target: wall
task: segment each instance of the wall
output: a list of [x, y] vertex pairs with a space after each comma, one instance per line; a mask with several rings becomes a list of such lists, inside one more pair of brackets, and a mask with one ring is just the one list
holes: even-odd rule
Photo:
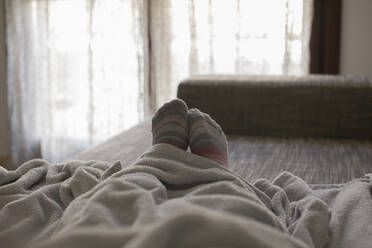
[[340, 68], [341, 74], [352, 74], [372, 76], [372, 0], [343, 0], [342, 26], [341, 43], [341, 59]]
[[8, 122], [7, 99], [6, 94], [7, 90], [6, 85], [6, 57], [5, 34], [5, 22], [4, 5], [4, 1], [0, 0], [0, 163], [3, 164], [5, 159], [8, 154], [9, 150], [8, 141], [8, 133], [9, 127]]

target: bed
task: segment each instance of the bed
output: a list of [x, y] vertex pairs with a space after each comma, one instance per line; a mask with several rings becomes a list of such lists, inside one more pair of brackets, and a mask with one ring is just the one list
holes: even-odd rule
[[104, 143], [75, 155], [62, 163], [54, 165], [42, 160], [29, 161], [14, 171], [0, 170], [0, 246], [17, 247], [29, 240], [27, 247], [240, 247], [310, 247], [323, 248], [370, 247], [372, 234], [372, 108], [372, 84], [371, 79], [322, 76], [302, 77], [272, 77], [204, 76], [187, 79], [179, 85], [178, 96], [191, 107], [197, 107], [208, 113], [221, 124], [228, 137], [230, 167], [226, 168], [212, 161], [165, 144], [151, 146], [151, 122], [148, 120], [110, 139]]
[[[272, 180], [282, 171], [288, 171], [302, 178], [310, 184], [329, 184], [344, 183], [372, 172], [372, 79], [364, 77], [325, 76], [289, 77], [265, 77], [213, 75], [206, 75], [185, 79], [178, 88], [178, 97], [184, 100], [190, 108], [195, 107], [211, 115], [223, 128], [228, 137], [230, 166], [232, 170], [251, 182], [263, 177]], [[148, 120], [99, 145], [73, 156], [72, 159], [90, 160], [95, 159], [113, 162], [119, 160], [128, 166], [151, 145], [151, 122]]]

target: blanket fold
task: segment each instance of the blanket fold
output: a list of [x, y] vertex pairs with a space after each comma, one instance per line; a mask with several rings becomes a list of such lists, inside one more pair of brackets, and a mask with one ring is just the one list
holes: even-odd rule
[[[340, 243], [332, 238], [337, 237], [347, 243], [352, 241], [352, 237], [358, 237], [362, 244], [371, 233], [370, 228], [359, 234], [354, 222], [344, 223], [337, 214], [351, 213], [352, 218], [359, 221], [361, 211], [366, 213], [372, 209], [342, 211], [343, 190], [352, 191], [357, 195], [352, 203], [366, 208], [370, 207], [370, 178], [339, 187], [313, 189], [299, 178], [289, 173], [282, 173], [272, 182], [261, 179], [252, 184], [215, 162], [165, 144], [159, 144], [152, 147], [131, 166], [123, 167], [119, 161], [113, 164], [97, 161], [71, 161], [53, 166], [43, 160], [34, 160], [26, 163], [14, 171], [0, 170], [0, 248], [5, 244], [9, 247], [28, 243], [26, 247], [186, 247], [287, 247], [337, 247]], [[351, 226], [345, 229], [337, 227], [346, 223]], [[359, 187], [365, 190], [359, 192]]]

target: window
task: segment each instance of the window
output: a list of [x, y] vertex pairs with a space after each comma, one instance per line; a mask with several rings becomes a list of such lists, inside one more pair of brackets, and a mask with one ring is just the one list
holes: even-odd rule
[[312, 13], [312, 0], [306, 0], [132, 0], [6, 0], [8, 52], [8, 76], [12, 137], [12, 153], [16, 164], [34, 157], [42, 157], [54, 162], [61, 161], [72, 154], [99, 143], [141, 121], [159, 105], [175, 96], [178, 83], [183, 78], [190, 75], [211, 73], [248, 74], [283, 74], [300, 75], [308, 73], [309, 58], [308, 51]]

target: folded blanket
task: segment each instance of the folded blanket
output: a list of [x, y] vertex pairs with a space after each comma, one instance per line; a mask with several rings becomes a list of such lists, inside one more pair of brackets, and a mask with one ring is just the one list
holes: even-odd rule
[[262, 179], [252, 185], [229, 170], [212, 161], [165, 144], [155, 145], [143, 155], [131, 166], [123, 168], [120, 162], [112, 164], [96, 161], [85, 162], [79, 161], [72, 161], [57, 165], [51, 165], [41, 160], [34, 160], [24, 164], [15, 171], [0, 170], [0, 247], [12, 247], [27, 243], [27, 247], [248, 247], [350, 247], [351, 242], [359, 241], [360, 248], [372, 235], [372, 231], [368, 224], [371, 217], [371, 180], [367, 178], [345, 185], [330, 187], [320, 185], [312, 188], [299, 178], [288, 173], [281, 174], [272, 183]]

